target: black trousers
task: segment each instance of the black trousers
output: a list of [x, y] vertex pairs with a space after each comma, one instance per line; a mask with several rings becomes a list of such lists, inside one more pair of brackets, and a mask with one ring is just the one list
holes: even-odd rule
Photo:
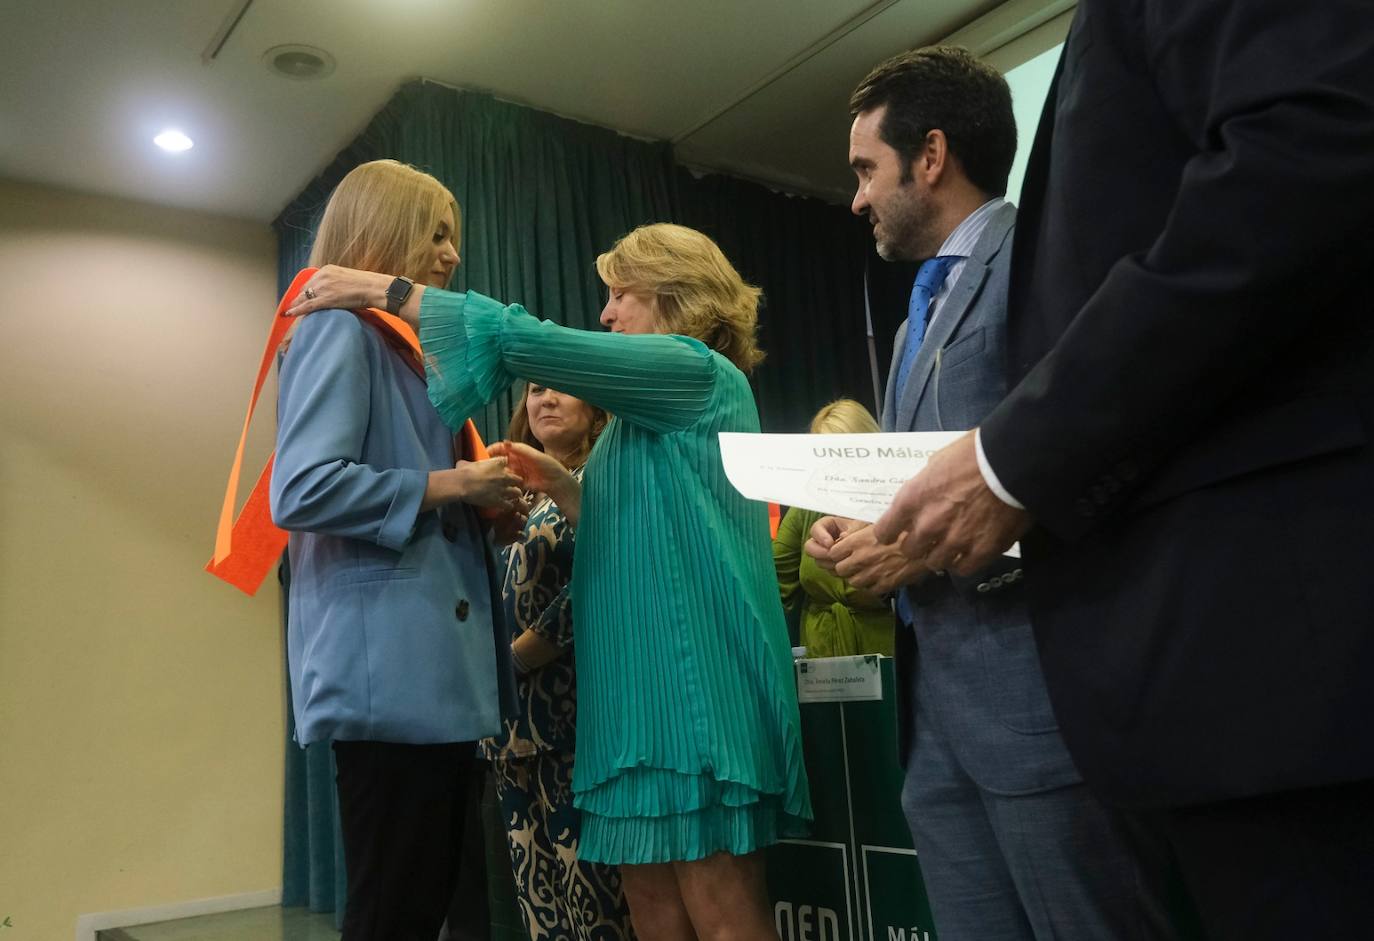
[[341, 941], [436, 941], [457, 881], [465, 830], [467, 789], [475, 779], [473, 743], [414, 745], [377, 742], [334, 742], [340, 818], [345, 857], [348, 895]]
[[1374, 937], [1374, 780], [1352, 784], [1309, 789], [1167, 811], [1158, 817], [1174, 851], [1184, 881], [1191, 894], [1210, 941], [1342, 941]]

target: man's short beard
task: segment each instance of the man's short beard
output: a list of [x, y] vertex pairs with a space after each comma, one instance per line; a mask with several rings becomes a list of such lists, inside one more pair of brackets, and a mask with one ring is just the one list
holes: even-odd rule
[[913, 182], [907, 182], [899, 192], [901, 196], [900, 210], [889, 204], [882, 216], [885, 233], [882, 239], [875, 238], [875, 249], [884, 261], [917, 261], [926, 258], [922, 251], [931, 238], [933, 206], [919, 195]]
[[[922, 256], [918, 254], [920, 244], [924, 241], [921, 237], [921, 222], [914, 214], [898, 217], [905, 224], [900, 231], [889, 231], [884, 239], [879, 240], [875, 239], [875, 249], [882, 259], [889, 262], [896, 262], [921, 260]], [[889, 216], [887, 221], [889, 225], [894, 220]]]

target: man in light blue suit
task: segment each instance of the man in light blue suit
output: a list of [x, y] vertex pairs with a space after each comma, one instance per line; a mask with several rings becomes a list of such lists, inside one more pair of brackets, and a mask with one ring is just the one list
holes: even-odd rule
[[[859, 586], [895, 593], [900, 620], [896, 645], [901, 760], [907, 771], [903, 799], [941, 941], [981, 941], [1149, 939], [1170, 936], [1156, 886], [1159, 867], [1124, 819], [1088, 793], [1061, 739], [1043, 681], [1022, 592], [1024, 575], [1016, 559], [1005, 557], [968, 579], [931, 571], [874, 540], [869, 526], [829, 518], [817, 523], [807, 550]], [[853, 93], [850, 161], [859, 181], [852, 211], [870, 218], [879, 254], [886, 260], [921, 261], [905, 322], [897, 335], [882, 417], [883, 431], [961, 430], [975, 427], [1006, 393], [1005, 335], [1008, 280], [1016, 209], [1002, 199], [1017, 139], [1009, 91], [1001, 76], [960, 49], [935, 47], [904, 54], [878, 66]]]

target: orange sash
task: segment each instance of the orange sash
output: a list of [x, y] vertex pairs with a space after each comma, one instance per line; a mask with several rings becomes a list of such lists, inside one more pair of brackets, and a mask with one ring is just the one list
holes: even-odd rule
[[[316, 269], [307, 267], [297, 274], [280, 302], [274, 317], [251, 396], [220, 512], [213, 556], [204, 569], [251, 596], [255, 594], [268, 573], [286, 548], [289, 535], [272, 522], [269, 498], [270, 481], [275, 452], [268, 459], [238, 517], [233, 517], [247, 435], [260, 394], [274, 357], [294, 319], [284, 316]], [[420, 345], [414, 331], [401, 319], [380, 310], [368, 309], [357, 313], [383, 331], [389, 341], [410, 348], [420, 364]], [[465, 460], [486, 460], [489, 455], [474, 424], [469, 419], [460, 431], [461, 453]], [[423, 376], [423, 367], [417, 369]]]

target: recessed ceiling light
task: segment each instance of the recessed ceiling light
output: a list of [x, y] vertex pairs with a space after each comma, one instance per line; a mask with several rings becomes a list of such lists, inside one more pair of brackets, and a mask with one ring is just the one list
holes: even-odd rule
[[181, 131], [173, 129], [168, 129], [157, 135], [154, 139], [154, 143], [167, 152], [176, 153], [186, 151], [193, 147], [193, 141]]
[[263, 54], [263, 61], [274, 73], [291, 79], [304, 80], [324, 78], [335, 70], [335, 60], [327, 51], [312, 46], [296, 44], [288, 44], [271, 47]]

